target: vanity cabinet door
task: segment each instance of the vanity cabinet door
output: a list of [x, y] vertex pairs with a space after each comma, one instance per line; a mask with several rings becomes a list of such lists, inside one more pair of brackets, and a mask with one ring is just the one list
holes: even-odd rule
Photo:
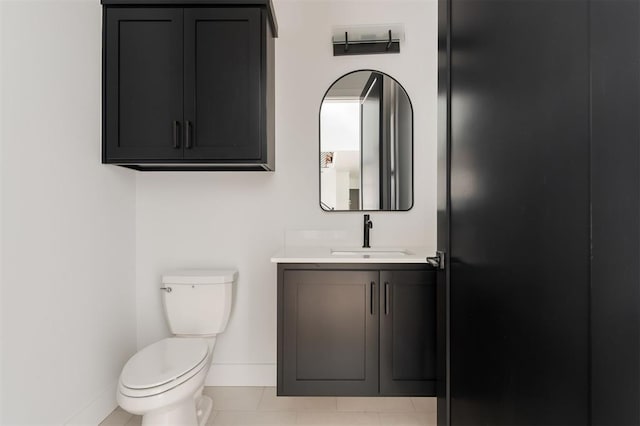
[[181, 125], [183, 118], [183, 8], [178, 8], [105, 8], [104, 91], [103, 162], [129, 161], [143, 158], [152, 161], [174, 160], [182, 158], [181, 135]]
[[261, 94], [263, 90], [261, 44], [261, 10], [257, 8], [186, 8], [185, 12], [185, 149], [184, 154], [186, 159], [210, 160], [260, 160], [262, 155], [262, 141]]
[[418, 395], [422, 396], [435, 395], [436, 335], [436, 276], [434, 270], [412, 270], [380, 271], [380, 395]]
[[279, 327], [282, 332], [278, 359], [279, 379], [278, 390], [280, 395], [378, 395], [378, 271], [366, 270], [284, 270], [279, 290], [279, 304], [281, 311], [279, 317]]

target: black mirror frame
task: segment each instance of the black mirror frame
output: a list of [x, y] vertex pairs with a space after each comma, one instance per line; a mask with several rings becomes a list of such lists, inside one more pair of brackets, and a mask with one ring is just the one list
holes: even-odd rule
[[415, 164], [414, 147], [415, 143], [414, 130], [414, 110], [412, 101], [408, 93], [402, 84], [396, 79], [387, 73], [377, 70], [367, 68], [363, 68], [346, 73], [335, 79], [324, 93], [322, 97], [318, 111], [318, 155], [315, 157], [318, 162], [322, 151], [321, 144], [321, 112], [324, 101], [328, 93], [331, 89], [338, 81], [347, 76], [359, 72], [366, 72], [379, 73], [392, 79], [403, 90], [407, 97], [411, 110], [411, 204], [407, 209], [397, 210], [383, 210], [385, 209], [369, 210], [360, 209], [358, 210], [336, 210], [330, 209], [328, 210], [324, 208], [321, 196], [321, 168], [318, 166], [318, 195], [319, 203], [318, 205], [323, 212], [342, 213], [380, 212], [406, 212], [411, 210], [415, 204]]

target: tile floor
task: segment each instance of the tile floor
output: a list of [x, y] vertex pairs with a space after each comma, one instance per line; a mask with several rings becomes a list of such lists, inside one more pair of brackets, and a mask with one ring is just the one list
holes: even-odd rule
[[[353, 397], [277, 397], [274, 387], [206, 387], [204, 393], [213, 398], [214, 410], [207, 425], [243, 426], [264, 425], [308, 425], [341, 426], [364, 425], [391, 426], [436, 426], [436, 398], [379, 397], [375, 398]], [[141, 418], [127, 413], [118, 407], [102, 422], [100, 426], [128, 426], [141, 424]]]

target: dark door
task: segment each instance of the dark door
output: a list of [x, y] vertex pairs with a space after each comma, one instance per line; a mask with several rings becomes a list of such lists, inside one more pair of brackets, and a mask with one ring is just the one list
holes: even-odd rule
[[285, 270], [284, 274], [281, 300], [283, 332], [282, 358], [279, 367], [282, 371], [282, 388], [278, 390], [284, 395], [378, 395], [378, 318], [377, 299], [378, 271], [325, 271]]
[[384, 395], [435, 395], [436, 337], [436, 316], [435, 271], [381, 271], [380, 276], [381, 289], [380, 300], [380, 393]]
[[450, 345], [451, 425], [585, 425], [589, 423], [589, 100], [588, 1], [552, 1], [452, 0], [451, 23], [450, 260]]
[[[637, 121], [640, 116], [640, 53], [640, 2], [620, 0], [593, 1], [590, 8], [591, 30], [591, 130], [591, 209], [592, 251], [591, 274], [591, 388], [592, 424], [601, 426], [640, 425], [640, 128]], [[612, 64], [616, 64], [616, 72], [612, 72]]]
[[105, 13], [106, 30], [105, 39], [105, 93], [104, 160], [111, 162], [143, 159], [151, 161], [182, 158], [181, 138], [183, 113], [183, 8], [106, 8]]
[[450, 115], [451, 99], [450, 80], [451, 66], [450, 43], [450, 17], [451, 0], [438, 0], [438, 92], [437, 143], [438, 147], [437, 186], [437, 249], [444, 258], [444, 267], [437, 270], [436, 279], [437, 333], [436, 337], [437, 353], [436, 371], [437, 421], [438, 426], [450, 426], [449, 409], [450, 398], [449, 361], [449, 320], [450, 236], [449, 218], [450, 214]]
[[185, 13], [185, 96], [184, 100], [186, 133], [185, 148], [185, 159], [212, 160], [258, 160], [262, 157], [261, 128], [261, 86], [261, 12], [259, 8], [186, 8]]

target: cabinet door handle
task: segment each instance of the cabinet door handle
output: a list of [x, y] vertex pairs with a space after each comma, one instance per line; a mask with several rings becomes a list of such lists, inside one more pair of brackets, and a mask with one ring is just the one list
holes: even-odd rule
[[190, 150], [193, 146], [192, 137], [192, 125], [191, 121], [187, 120], [185, 123], [185, 148]]
[[390, 311], [390, 286], [389, 282], [385, 282], [385, 299], [384, 303], [385, 307], [385, 315], [387, 315]]
[[371, 315], [374, 315], [375, 313], [375, 283], [373, 280], [370, 284], [370, 311]]
[[175, 149], [179, 149], [180, 147], [180, 122], [178, 121], [173, 121], [173, 148]]

